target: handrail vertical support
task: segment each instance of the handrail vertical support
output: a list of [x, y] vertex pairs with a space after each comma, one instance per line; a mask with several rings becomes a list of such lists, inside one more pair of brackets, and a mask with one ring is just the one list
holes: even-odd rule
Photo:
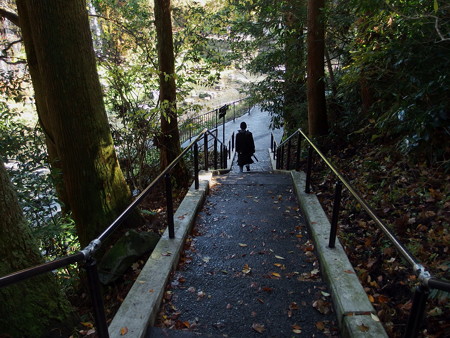
[[101, 338], [109, 338], [108, 328], [104, 308], [104, 303], [102, 298], [98, 273], [96, 260], [90, 257], [86, 262], [84, 266], [87, 273], [87, 277], [89, 290], [92, 303], [94, 311], [94, 316], [96, 327], [97, 334]]
[[173, 202], [172, 189], [171, 178], [169, 173], [168, 172], [165, 176], [166, 195], [167, 213], [167, 217], [169, 233], [169, 238], [173, 239], [174, 237], [175, 239], [174, 224], [174, 217]]
[[420, 285], [415, 289], [412, 306], [410, 314], [404, 335], [405, 338], [413, 338], [418, 336], [418, 332], [421, 325], [423, 325], [423, 320], [425, 312], [426, 304], [428, 297], [429, 293], [429, 289], [423, 285]]
[[298, 133], [297, 143], [296, 158], [296, 163], [295, 170], [298, 171], [300, 170], [300, 163], [301, 145], [301, 135], [302, 134]]
[[310, 193], [311, 191], [310, 187], [311, 185], [311, 178], [312, 162], [313, 152], [313, 148], [311, 145], [309, 148], [308, 154], [307, 167], [306, 174], [305, 189], [305, 193]]
[[217, 138], [214, 138], [214, 169], [217, 170], [218, 168], [218, 145]]
[[332, 217], [330, 234], [329, 243], [329, 247], [331, 248], [335, 248], [335, 244], [337, 232], [339, 214], [341, 198], [342, 187], [342, 183], [339, 179], [336, 183], [334, 200]]
[[287, 160], [286, 169], [289, 170], [290, 170], [291, 156], [291, 150], [292, 146], [291, 139], [288, 140], [287, 155]]
[[198, 151], [198, 144], [199, 143], [195, 142], [194, 147], [194, 173], [195, 185], [195, 189], [198, 190], [199, 188], [199, 170]]
[[276, 169], [281, 169], [280, 158], [281, 160], [281, 148], [277, 148], [276, 154], [277, 152], [276, 159]]
[[205, 133], [204, 136], [204, 163], [205, 171], [208, 171], [209, 166], [208, 161], [209, 161], [208, 156], [208, 133]]
[[271, 133], [270, 148], [272, 151], [273, 152], [274, 150], [274, 146], [273, 148], [274, 144], [274, 137], [273, 133]]

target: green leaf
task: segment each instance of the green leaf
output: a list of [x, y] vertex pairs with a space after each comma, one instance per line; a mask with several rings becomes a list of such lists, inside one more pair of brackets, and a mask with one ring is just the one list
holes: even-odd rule
[[439, 8], [438, 1], [436, 0], [434, 0], [434, 10], [436, 14]]

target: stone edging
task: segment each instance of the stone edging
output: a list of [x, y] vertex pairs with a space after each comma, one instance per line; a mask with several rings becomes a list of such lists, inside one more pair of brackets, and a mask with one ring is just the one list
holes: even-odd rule
[[207, 195], [212, 177], [212, 172], [202, 172], [199, 174], [200, 186], [196, 191], [193, 183], [174, 215], [175, 235], [175, 239], [170, 239], [168, 233], [168, 229], [165, 231], [126, 297], [115, 316], [108, 329], [110, 337], [123, 337], [125, 332], [127, 337], [145, 337], [148, 327], [153, 325], [157, 315], [165, 290], [165, 286], [171, 273], [177, 266], [186, 238], [190, 231], [198, 211], [202, 205]]

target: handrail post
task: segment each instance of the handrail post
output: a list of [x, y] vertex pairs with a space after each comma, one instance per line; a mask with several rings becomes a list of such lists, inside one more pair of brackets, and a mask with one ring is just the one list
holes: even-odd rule
[[216, 112], [215, 127], [217, 130], [218, 126], [218, 122], [219, 118], [218, 120], [219, 109], [216, 109], [215, 112]]
[[277, 152], [276, 159], [276, 169], [281, 169], [280, 158], [281, 160], [281, 148], [277, 148], [276, 154]]
[[94, 315], [97, 333], [99, 337], [104, 338], [108, 338], [109, 336], [105, 313], [103, 300], [101, 294], [99, 279], [98, 274], [96, 260], [91, 258], [86, 261], [84, 267], [87, 273], [87, 277], [89, 290], [92, 303], [94, 311]]
[[218, 146], [217, 139], [218, 138], [214, 138], [214, 169], [216, 169], [217, 171], [218, 165], [218, 149], [217, 144]]
[[235, 134], [233, 131], [231, 139], [232, 145], [231, 151], [232, 150], [236, 149], [235, 148]]
[[199, 170], [198, 151], [198, 144], [199, 143], [195, 142], [194, 147], [194, 171], [195, 189], [198, 190], [199, 188]]
[[209, 156], [208, 149], [208, 133], [205, 133], [204, 138], [204, 163], [205, 171], [208, 171], [209, 166], [208, 161], [209, 163], [208, 154]]
[[296, 163], [295, 170], [299, 171], [300, 169], [300, 163], [301, 145], [301, 135], [302, 134], [298, 133], [297, 145], [296, 156]]
[[223, 160], [222, 164], [223, 163], [222, 167], [223, 169], [227, 168], [227, 147], [224, 145], [222, 145], [223, 153], [222, 151], [223, 155]]
[[270, 148], [272, 151], [273, 152], [274, 150], [274, 146], [273, 148], [274, 142], [274, 137], [272, 131], [271, 133]]
[[175, 239], [174, 226], [174, 215], [173, 206], [172, 189], [171, 178], [169, 173], [166, 173], [165, 176], [166, 195], [167, 213], [167, 217], [169, 233], [169, 238], [173, 239], [174, 237]]
[[281, 146], [280, 159], [280, 169], [283, 169], [284, 167], [284, 157], [285, 149], [284, 145]]
[[291, 160], [290, 162], [291, 154], [291, 140], [290, 138], [288, 142], [287, 153], [287, 160], [286, 169], [289, 170], [290, 170], [290, 164]]
[[313, 151], [313, 147], [311, 146], [310, 145], [308, 153], [307, 168], [306, 172], [305, 189], [305, 193], [310, 193], [311, 177], [312, 163]]
[[425, 312], [426, 304], [429, 293], [428, 288], [423, 285], [419, 285], [415, 290], [413, 298], [412, 308], [410, 314], [404, 335], [405, 338], [413, 338], [418, 336], [419, 327], [423, 324], [423, 320]]
[[330, 234], [329, 243], [329, 247], [331, 248], [335, 248], [335, 244], [336, 238], [337, 233], [338, 221], [340, 206], [342, 188], [342, 184], [340, 180], [339, 179], [336, 183], [333, 210], [332, 217]]

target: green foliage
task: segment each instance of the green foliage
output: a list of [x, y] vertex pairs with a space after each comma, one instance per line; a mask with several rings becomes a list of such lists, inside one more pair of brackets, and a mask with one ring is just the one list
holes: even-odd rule
[[261, 107], [272, 114], [272, 127], [283, 125], [288, 130], [296, 129], [305, 121], [306, 115], [306, 68], [304, 27], [306, 23], [306, 2], [299, 0], [291, 2], [284, 1], [260, 0], [258, 1], [229, 1], [228, 11], [231, 30], [230, 34], [234, 54], [232, 58], [237, 68], [245, 67], [254, 74], [261, 74], [261, 80], [252, 84], [247, 88], [248, 92]]
[[[153, 9], [149, 1], [139, 0], [123, 2], [118, 6], [115, 0], [94, 0], [93, 5], [96, 14], [92, 16], [92, 26], [96, 27], [96, 46], [100, 67], [100, 73], [104, 87], [106, 107], [111, 121], [114, 139], [121, 167], [132, 189], [136, 191], [142, 190], [152, 179], [152, 173], [158, 170], [157, 153], [153, 146], [160, 133], [160, 117], [164, 112], [164, 102], [159, 101], [159, 75]], [[180, 103], [190, 92], [194, 85], [211, 85], [219, 79], [219, 72], [222, 68], [223, 32], [223, 26], [214, 11], [216, 4], [205, 6], [196, 3], [188, 4], [179, 3], [172, 7], [176, 64], [177, 99]], [[182, 115], [184, 111], [190, 110], [194, 111], [198, 108], [187, 104], [179, 105], [178, 115]]]
[[[336, 99], [341, 106], [340, 124], [348, 133], [368, 125], [368, 120], [372, 120], [375, 133], [396, 140], [399, 148], [405, 154], [423, 154], [429, 162], [442, 161], [449, 150], [441, 140], [449, 137], [449, 119], [450, 101], [447, 94], [450, 89], [450, 78], [444, 70], [450, 68], [450, 61], [448, 57], [450, 49], [450, 21], [449, 6], [440, 1], [433, 5], [433, 1], [389, 1], [385, 3], [374, 1], [365, 1], [344, 5], [330, 8], [330, 35], [340, 38], [341, 44], [335, 45], [332, 53], [339, 63], [336, 75], [339, 87]], [[361, 91], [365, 91], [365, 98], [361, 96]]]
[[77, 238], [75, 234], [74, 225], [69, 216], [61, 216], [58, 199], [55, 192], [53, 178], [48, 168], [46, 148], [44, 142], [44, 136], [41, 129], [23, 118], [24, 110], [31, 109], [24, 104], [16, 104], [30, 99], [25, 89], [30, 80], [28, 76], [18, 77], [9, 73], [1, 73], [1, 88], [4, 95], [0, 104], [0, 157], [6, 162], [9, 175], [14, 185], [25, 216], [38, 240], [41, 250], [47, 259], [53, 259], [74, 252], [77, 248]]

